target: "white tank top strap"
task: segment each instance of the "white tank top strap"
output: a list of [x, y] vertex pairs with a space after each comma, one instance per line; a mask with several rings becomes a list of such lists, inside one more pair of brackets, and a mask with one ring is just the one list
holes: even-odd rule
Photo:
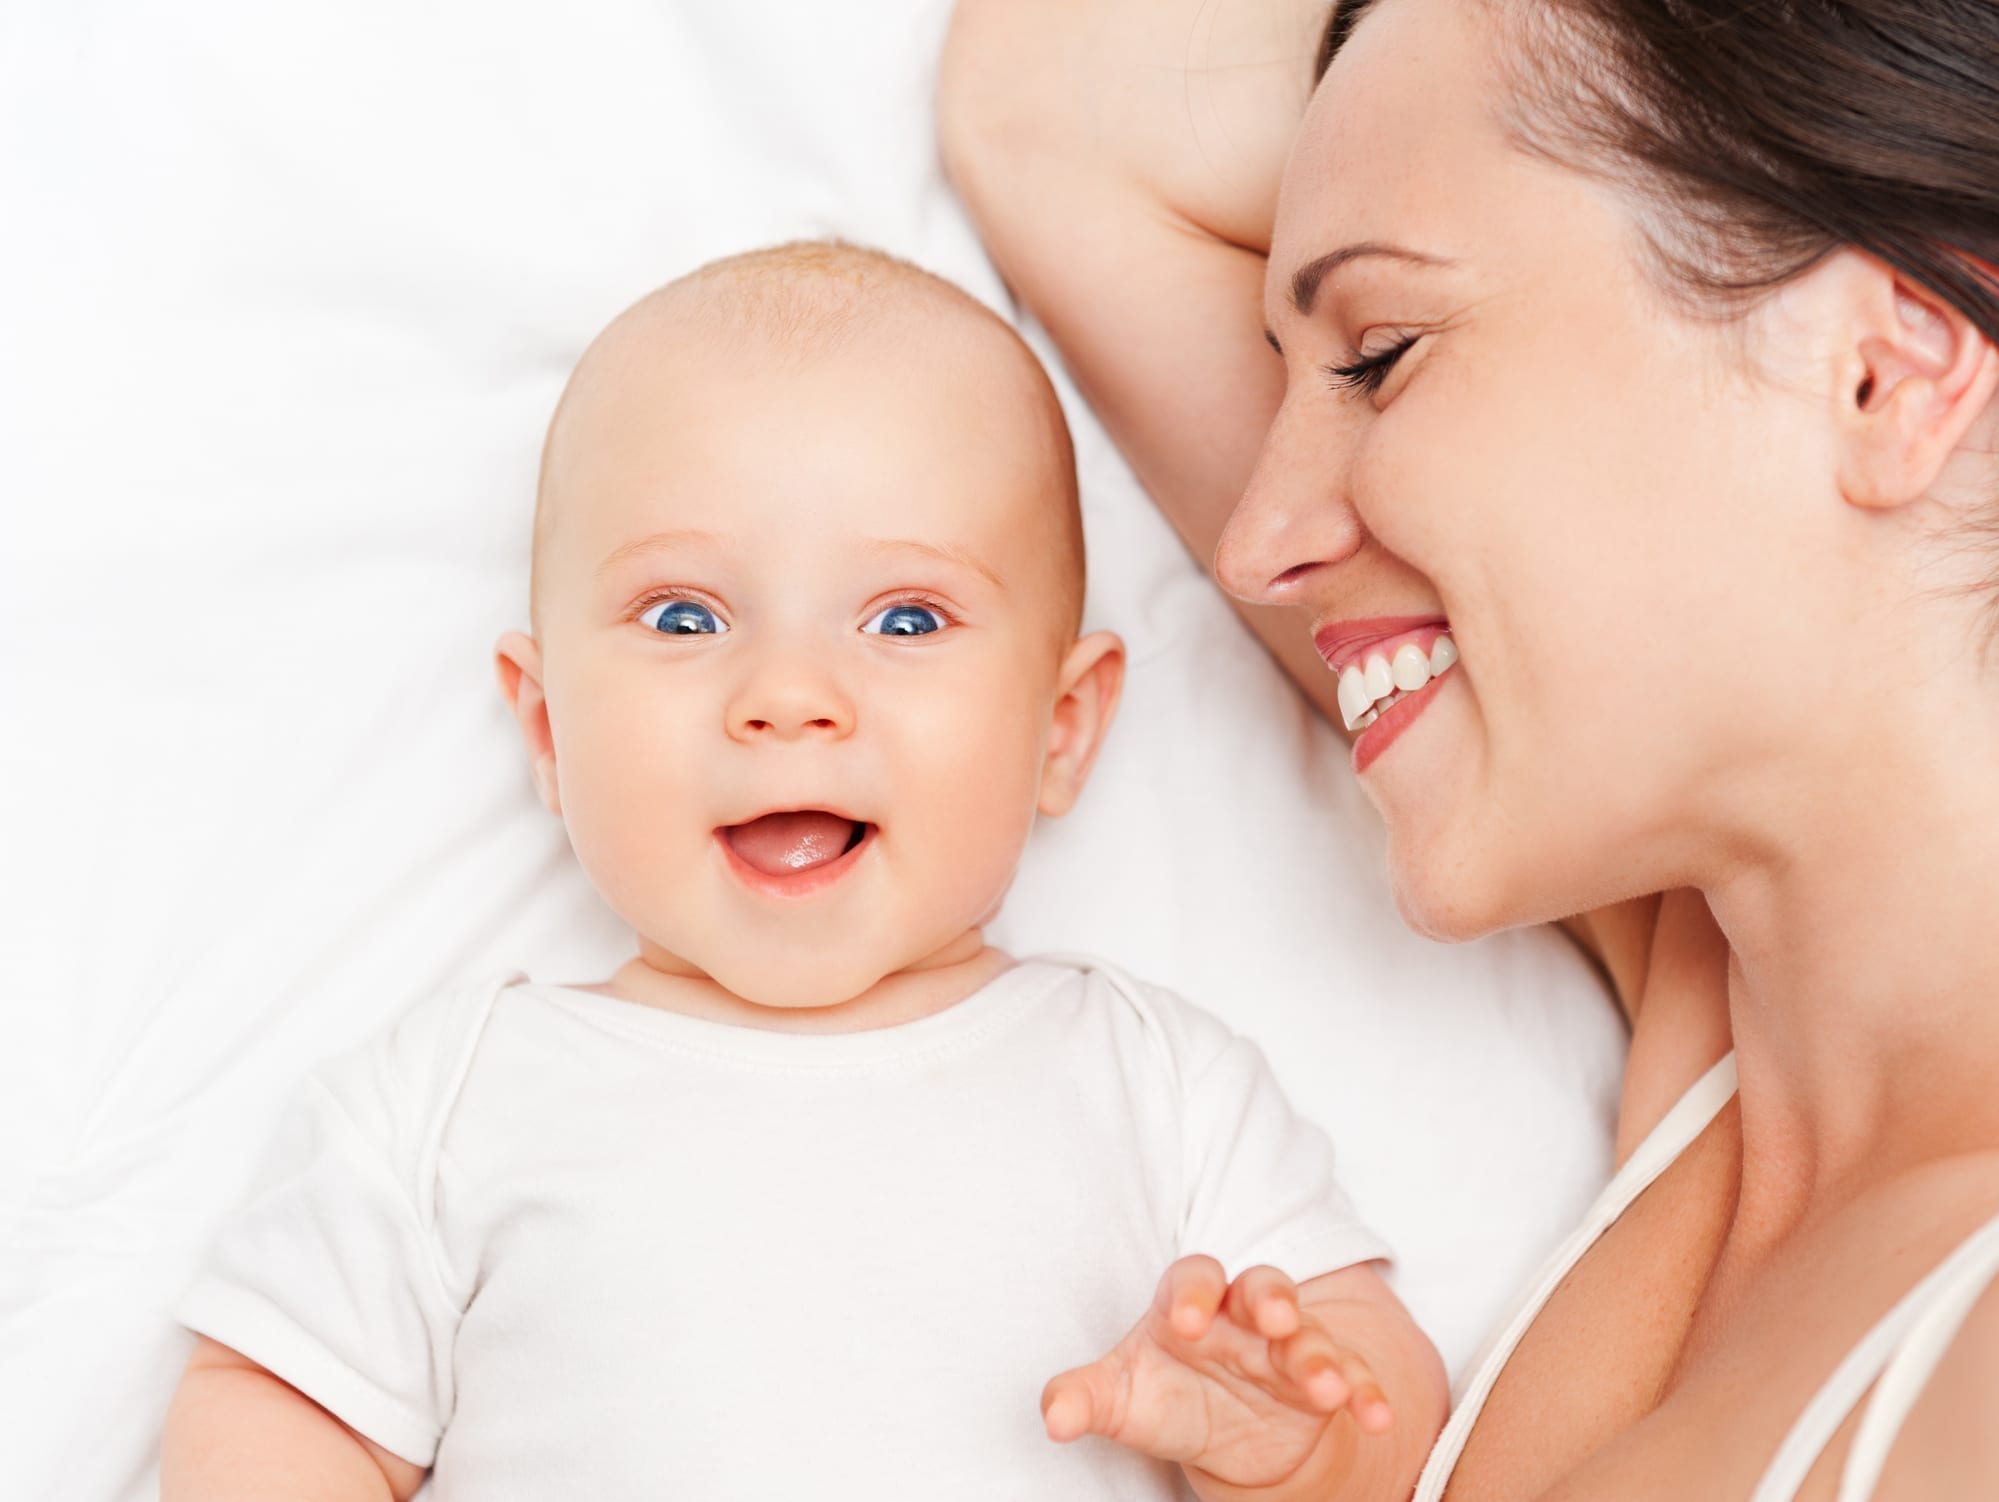
[[1736, 1093], [1736, 1062], [1731, 1052], [1701, 1077], [1646, 1137], [1597, 1198], [1581, 1224], [1556, 1248], [1521, 1304], [1474, 1365], [1468, 1381], [1461, 1386], [1453, 1412], [1425, 1466], [1412, 1502], [1438, 1502], [1494, 1384], [1532, 1323], [1575, 1264], [1636, 1199], [1705, 1131]]
[[1842, 1474], [1836, 1502], [1868, 1502], [1903, 1423], [1970, 1312], [1999, 1275], [1999, 1217], [1975, 1232], [1888, 1312], [1849, 1353], [1798, 1418], [1752, 1496], [1751, 1502], [1791, 1502], [1832, 1438], [1871, 1387], [1874, 1391], [1854, 1438]]

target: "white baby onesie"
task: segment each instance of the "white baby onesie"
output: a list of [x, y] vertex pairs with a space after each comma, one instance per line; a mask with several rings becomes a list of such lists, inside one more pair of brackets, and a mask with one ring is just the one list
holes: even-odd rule
[[256, 1359], [373, 1441], [433, 1470], [436, 1502], [578, 1499], [1106, 1499], [1180, 1496], [1176, 1472], [1094, 1439], [1059, 1448], [1044, 1437], [1037, 1398], [1050, 1375], [1103, 1353], [1139, 1318], [1175, 1257], [1205, 1251], [1234, 1272], [1267, 1261], [1301, 1279], [1389, 1254], [1337, 1187], [1329, 1141], [1291, 1111], [1260, 1054], [1203, 1011], [1106, 967], [1042, 960], [1021, 963], [948, 1011], [892, 1029], [828, 1036], [739, 1029], [563, 987], [500, 980], [428, 1000], [377, 1044], [319, 1070], [273, 1148], [257, 1193], [223, 1232], [209, 1270], [180, 1307], [183, 1323]]

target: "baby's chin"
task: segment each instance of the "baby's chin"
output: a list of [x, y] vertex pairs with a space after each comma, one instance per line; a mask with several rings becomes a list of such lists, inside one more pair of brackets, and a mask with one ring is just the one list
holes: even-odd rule
[[785, 1012], [830, 1011], [851, 1004], [890, 979], [921, 964], [925, 957], [866, 945], [841, 945], [803, 939], [777, 953], [768, 952], [776, 946], [747, 946], [745, 952], [718, 952], [712, 947], [699, 948], [679, 962], [750, 1006]]
[[884, 960], [808, 954], [776, 963], [756, 959], [739, 964], [720, 964], [709, 970], [710, 977], [734, 995], [751, 1004], [774, 1010], [799, 1011], [837, 1008], [867, 993], [901, 966]]

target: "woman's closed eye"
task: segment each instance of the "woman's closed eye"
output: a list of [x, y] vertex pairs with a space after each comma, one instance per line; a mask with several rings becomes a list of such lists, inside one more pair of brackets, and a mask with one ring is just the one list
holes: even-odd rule
[[944, 630], [948, 622], [940, 611], [924, 605], [906, 602], [889, 606], [869, 619], [861, 628], [864, 633], [895, 637], [911, 637], [931, 634]]
[[1422, 335], [1412, 334], [1373, 354], [1357, 354], [1345, 363], [1323, 366], [1322, 370], [1336, 391], [1357, 391], [1371, 395], [1379, 390], [1398, 361], [1417, 341]]
[[663, 635], [700, 635], [725, 633], [729, 628], [714, 611], [696, 601], [681, 598], [660, 601], [645, 608], [638, 617], [639, 623]]

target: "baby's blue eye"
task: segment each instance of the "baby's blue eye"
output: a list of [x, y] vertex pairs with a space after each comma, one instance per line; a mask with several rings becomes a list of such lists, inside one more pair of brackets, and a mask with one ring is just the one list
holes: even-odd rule
[[863, 625], [862, 631], [886, 636], [905, 637], [929, 634], [942, 630], [945, 623], [937, 612], [926, 607], [909, 604], [890, 606]]
[[728, 629], [712, 611], [693, 601], [681, 599], [665, 601], [647, 608], [639, 618], [640, 623], [664, 635], [722, 634]]

